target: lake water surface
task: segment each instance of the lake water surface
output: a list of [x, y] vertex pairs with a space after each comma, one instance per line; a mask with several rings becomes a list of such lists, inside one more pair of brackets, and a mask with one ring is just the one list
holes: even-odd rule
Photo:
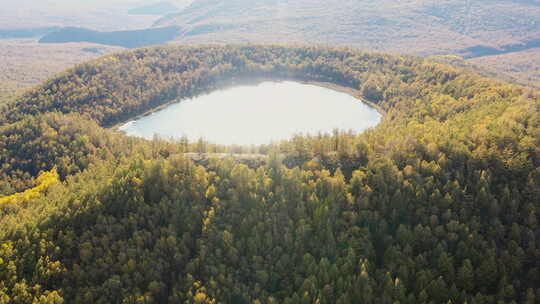
[[349, 94], [318, 86], [288, 81], [283, 82], [264, 82], [254, 86], [240, 86], [217, 91], [173, 104], [142, 118], [127, 123], [118, 129], [129, 135], [152, 139], [155, 133], [163, 138], [178, 139], [185, 135], [192, 141], [202, 137], [211, 142], [221, 144], [267, 144], [274, 140], [289, 139], [296, 134], [313, 134], [329, 132], [335, 129], [352, 130], [359, 133], [378, 124], [382, 116], [375, 110]]

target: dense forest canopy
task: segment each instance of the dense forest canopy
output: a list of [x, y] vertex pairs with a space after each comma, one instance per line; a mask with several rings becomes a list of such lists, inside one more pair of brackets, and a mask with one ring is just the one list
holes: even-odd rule
[[[320, 47], [260, 45], [214, 46], [193, 47], [161, 47], [135, 50], [104, 57], [78, 66], [50, 80], [6, 106], [0, 116], [0, 192], [4, 197], [0, 206], [0, 303], [470, 303], [540, 303], [540, 94], [534, 90], [483, 77], [451, 66], [417, 58]], [[352, 88], [386, 114], [382, 124], [360, 135], [343, 132], [309, 137], [298, 136], [282, 143], [250, 149], [269, 156], [259, 160], [231, 158], [190, 159], [184, 152], [223, 152], [246, 151], [243, 147], [223, 147], [200, 141], [194, 143], [136, 139], [107, 128], [173, 100], [240, 83], [270, 78], [321, 81]]]

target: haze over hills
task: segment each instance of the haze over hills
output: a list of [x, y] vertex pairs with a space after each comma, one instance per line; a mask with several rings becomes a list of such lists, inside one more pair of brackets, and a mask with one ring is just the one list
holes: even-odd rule
[[161, 16], [179, 12], [181, 8], [171, 2], [163, 1], [162, 2], [158, 2], [134, 8], [128, 11], [129, 14], [138, 15], [156, 15]]
[[[24, 89], [35, 85], [73, 65], [112, 52], [120, 50], [120, 47], [102, 44], [93, 44], [89, 42], [76, 42], [49, 44], [41, 44], [37, 42], [45, 35], [59, 31], [67, 27], [84, 28], [84, 38], [88, 38], [88, 33], [93, 33], [93, 39], [83, 39], [76, 37], [75, 41], [85, 40], [103, 43], [109, 41], [105, 36], [119, 38], [112, 44], [128, 46], [139, 46], [146, 45], [149, 41], [148, 37], [144, 39], [146, 31], [133, 35], [129, 31], [150, 29], [152, 25], [160, 16], [154, 15], [128, 15], [128, 10], [157, 2], [142, 0], [98, 0], [94, 1], [78, 0], [46, 0], [42, 1], [26, 0], [4, 0], [0, 12], [0, 104], [4, 103], [14, 95], [22, 93]], [[191, 0], [176, 0], [170, 2], [179, 7], [189, 4]], [[173, 39], [174, 35], [165, 39], [158, 39], [152, 43], [161, 43]], [[114, 32], [123, 32], [128, 35], [118, 35]], [[95, 39], [96, 33], [99, 39]]]
[[[148, 44], [137, 41], [139, 34], [131, 35], [129, 31], [176, 26], [180, 27], [179, 33], [150, 43], [199, 43], [275, 42], [312, 43], [335, 46], [352, 46], [360, 49], [420, 55], [457, 55], [466, 59], [460, 65], [480, 70], [519, 83], [540, 87], [540, 61], [536, 60], [540, 43], [540, 0], [477, 0], [448, 0], [444, 1], [422, 0], [340, 1], [339, 5], [331, 5], [321, 0], [257, 0], [253, 1], [241, 0], [185, 0], [169, 1], [168, 7], [174, 6], [183, 9], [177, 13], [165, 16], [164, 2], [129, 0], [95, 1], [80, 1], [51, 0], [38, 2], [27, 0], [8, 0], [0, 14], [0, 35], [9, 40], [0, 43], [18, 44], [25, 49], [30, 42], [12, 40], [21, 38], [38, 40], [41, 36], [65, 27], [85, 28], [84, 33], [92, 31], [107, 32], [98, 35], [120, 37], [121, 43], [117, 41], [112, 44], [136, 48]], [[89, 39], [60, 33], [58, 43], [81, 41], [109, 43], [110, 39]], [[128, 14], [137, 9], [147, 12], [143, 15]], [[147, 15], [153, 8], [158, 8], [157, 15]], [[9, 60], [2, 64], [11, 65]], [[27, 83], [27, 78], [19, 81]]]
[[[492, 56], [483, 60], [466, 61], [463, 65], [478, 64], [481, 70], [491, 70], [490, 74], [494, 74], [525, 84], [540, 87], [540, 62], [533, 60], [529, 54], [536, 54], [540, 45], [540, 0], [451, 0], [441, 1], [427, 0], [411, 1], [383, 0], [379, 1], [351, 0], [340, 1], [338, 5], [328, 5], [327, 1], [317, 0], [286, 1], [282, 0], [258, 0], [254, 1], [240, 0], [227, 1], [217, 0], [196, 0], [182, 12], [164, 17], [155, 22], [153, 26], [177, 25], [183, 28], [183, 33], [175, 41], [180, 43], [223, 42], [276, 42], [311, 43], [352, 46], [363, 49], [396, 53], [405, 53], [421, 55], [455, 55], [468, 59]], [[509, 54], [501, 63], [494, 56]]]
[[356, 46], [369, 49], [396, 52], [408, 52], [418, 54], [459, 54], [476, 57], [491, 49], [503, 49], [509, 46], [537, 44], [540, 39], [540, 1], [530, 1], [483, 0], [479, 1], [459, 0], [437, 1], [432, 0], [410, 1], [384, 0], [380, 1], [354, 0], [339, 1], [339, 5], [328, 5], [328, 1], [318, 0], [302, 0], [296, 1], [274, 0], [234, 0], [230, 1], [218, 0], [198, 0], [180, 13], [163, 17], [153, 25], [158, 26], [177, 25], [185, 29], [182, 37], [176, 40], [183, 42], [215, 41], [220, 42], [250, 42], [271, 41], [324, 43]]
[[[54, 26], [59, 27], [83, 27], [95, 30], [106, 31], [148, 28], [161, 16], [175, 11], [164, 11], [160, 14], [128, 14], [130, 10], [145, 9], [162, 6], [164, 2], [160, 2], [153, 0], [94, 0], [90, 1], [76, 0], [42, 0], [38, 1], [30, 0], [3, 0], [0, 12], [0, 29], [4, 30], [9, 29], [48, 27]], [[180, 9], [190, 4], [192, 0], [172, 0], [167, 2], [169, 6]]]
[[[90, 0], [42, 0], [38, 1], [30, 0], [4, 0], [3, 3], [5, 8], [11, 9], [15, 8], [19, 8], [27, 9], [31, 8], [35, 9], [60, 12], [58, 11], [66, 11], [70, 10], [83, 11], [102, 9], [131, 8], [139, 6], [143, 6], [151, 4], [155, 4], [159, 0]], [[192, 0], [172, 0], [169, 2], [176, 4], [188, 3]]]
[[145, 15], [129, 15], [124, 7], [111, 7], [107, 9], [90, 9], [86, 10], [80, 9], [76, 9], [58, 12], [54, 9], [48, 9], [37, 6], [26, 8], [16, 7], [0, 10], [0, 29], [5, 30], [9, 30], [34, 29], [52, 27], [82, 27], [102, 31], [128, 30], [151, 27], [154, 22], [159, 18], [159, 16]]

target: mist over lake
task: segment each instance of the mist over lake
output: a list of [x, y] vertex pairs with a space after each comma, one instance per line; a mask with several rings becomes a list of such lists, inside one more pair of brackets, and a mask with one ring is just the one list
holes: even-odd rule
[[150, 139], [159, 134], [160, 138], [178, 139], [186, 135], [191, 141], [203, 138], [216, 144], [237, 144], [248, 145], [267, 144], [273, 141], [292, 138], [295, 134], [307, 134], [328, 133], [335, 129], [355, 131], [359, 133], [378, 124], [382, 116], [373, 108], [365, 104], [360, 100], [346, 93], [323, 87], [289, 81], [281, 82], [272, 82], [268, 81], [252, 86], [239, 86], [217, 91], [173, 104], [142, 118], [124, 124], [119, 129], [129, 135]]

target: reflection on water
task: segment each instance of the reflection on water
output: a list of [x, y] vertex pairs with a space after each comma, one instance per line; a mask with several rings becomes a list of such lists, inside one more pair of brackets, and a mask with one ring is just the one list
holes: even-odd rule
[[177, 103], [137, 120], [129, 122], [119, 128], [129, 135], [151, 139], [156, 134], [163, 138], [171, 138], [178, 139], [184, 135], [191, 140], [196, 140], [202, 137], [211, 142], [222, 144], [265, 144], [275, 140], [288, 139], [297, 134], [316, 134], [320, 132], [329, 132], [334, 129], [349, 130], [360, 132], [379, 123], [381, 116], [377, 111], [348, 94], [322, 87], [286, 81], [288, 82], [264, 82], [255, 86], [241, 86], [214, 92]]

